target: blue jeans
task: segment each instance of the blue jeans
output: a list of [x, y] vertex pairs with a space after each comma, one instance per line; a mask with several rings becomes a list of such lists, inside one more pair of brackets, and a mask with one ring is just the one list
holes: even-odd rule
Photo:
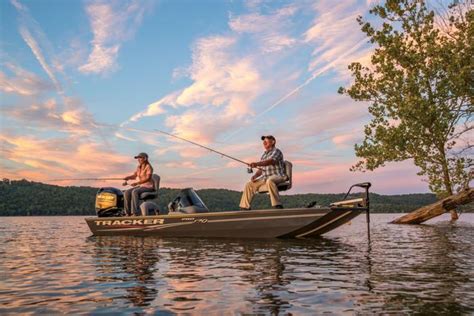
[[140, 187], [134, 187], [125, 191], [124, 192], [124, 209], [127, 215], [128, 216], [141, 214], [139, 209], [140, 203], [140, 197], [141, 193], [148, 192], [152, 192], [156, 191], [152, 188]]

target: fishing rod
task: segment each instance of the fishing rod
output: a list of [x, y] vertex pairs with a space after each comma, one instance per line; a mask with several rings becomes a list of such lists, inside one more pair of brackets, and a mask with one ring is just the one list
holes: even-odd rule
[[122, 178], [66, 178], [62, 179], [53, 179], [45, 180], [50, 182], [69, 181], [100, 181], [119, 180], [125, 180]]
[[192, 144], [208, 150], [215, 153], [233, 160], [246, 165], [247, 167], [247, 172], [249, 173], [253, 173], [253, 169], [250, 166], [250, 164], [244, 161], [226, 154], [213, 149], [197, 143], [179, 136], [169, 133], [156, 129], [154, 130], [158, 132], [164, 134], [168, 136], [173, 137]]
[[[63, 179], [50, 179], [45, 181], [47, 182], [51, 182], [70, 181], [99, 181], [124, 180], [124, 178], [65, 178]], [[122, 184], [123, 186], [127, 186], [128, 184], [128, 180], [125, 180]]]

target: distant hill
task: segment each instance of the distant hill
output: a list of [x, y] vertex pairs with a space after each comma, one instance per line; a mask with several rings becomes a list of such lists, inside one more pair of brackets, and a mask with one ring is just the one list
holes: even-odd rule
[[[0, 182], [0, 216], [23, 215], [95, 215], [94, 204], [97, 188], [89, 187], [77, 187], [73, 186], [65, 187], [46, 184], [24, 180], [16, 181], [5, 180]], [[425, 205], [435, 202], [436, 198], [434, 194], [379, 195], [373, 192], [370, 196], [371, 211], [381, 213], [408, 212]], [[223, 189], [205, 189], [197, 191], [210, 210], [217, 211], [238, 209], [241, 192]], [[327, 206], [332, 202], [343, 199], [343, 194], [296, 194], [282, 196], [282, 201], [285, 207], [302, 207], [313, 201], [317, 201], [319, 205]], [[160, 193], [159, 204], [163, 209], [178, 193], [180, 189], [161, 188]], [[268, 195], [257, 195], [252, 205], [254, 209], [261, 209], [270, 207]]]

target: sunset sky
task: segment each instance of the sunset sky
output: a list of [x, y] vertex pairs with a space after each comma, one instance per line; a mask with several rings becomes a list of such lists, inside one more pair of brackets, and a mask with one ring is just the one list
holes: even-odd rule
[[[259, 136], [271, 134], [277, 138], [277, 145], [294, 165], [294, 188], [287, 194], [317, 192], [343, 192], [350, 184], [360, 181], [371, 181], [375, 192], [386, 194], [428, 192], [428, 186], [416, 174], [417, 170], [411, 162], [393, 163], [375, 172], [353, 173], [348, 170], [356, 161], [353, 146], [363, 138], [363, 127], [370, 119], [366, 105], [337, 94], [338, 87], [350, 85], [351, 79], [347, 66], [352, 61], [368, 62], [373, 48], [367, 42], [356, 21], [358, 14], [369, 18], [368, 10], [376, 1], [237, 1], [233, 0], [115, 1], [72, 1], [46, 0], [40, 1], [4, 0], [0, 2], [1, 26], [0, 49], [0, 177], [46, 182], [56, 178], [120, 177], [131, 174], [137, 164], [133, 156], [140, 152], [147, 152], [156, 172], [161, 175], [163, 187], [225, 188], [240, 190], [249, 178], [245, 166], [200, 148], [156, 133], [157, 129], [176, 134], [249, 162], [258, 160], [263, 150]], [[68, 181], [54, 184], [66, 185], [120, 186], [120, 182]]]

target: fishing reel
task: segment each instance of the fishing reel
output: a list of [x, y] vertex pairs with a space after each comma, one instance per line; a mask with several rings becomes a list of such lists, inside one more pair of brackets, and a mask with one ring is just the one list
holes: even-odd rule
[[253, 174], [253, 169], [250, 167], [247, 168], [247, 173], [251, 174], [252, 172]]

